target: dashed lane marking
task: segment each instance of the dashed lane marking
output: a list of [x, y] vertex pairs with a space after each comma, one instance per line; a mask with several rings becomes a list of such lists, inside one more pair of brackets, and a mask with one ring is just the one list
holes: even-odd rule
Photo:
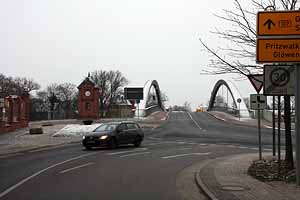
[[139, 153], [134, 153], [120, 156], [120, 158], [126, 157], [130, 157], [134, 156], [148, 154], [152, 152], [141, 152]]
[[157, 140], [161, 140], [163, 139], [152, 137], [147, 137], [148, 139]]
[[265, 151], [272, 151], [272, 149], [262, 149]]
[[177, 142], [166, 141], [164, 142], [153, 143], [145, 144], [147, 146], [151, 146], [165, 144], [176, 144]]
[[199, 124], [195, 121], [189, 112], [187, 112], [189, 116], [191, 119], [200, 130], [202, 130], [202, 129]]
[[200, 156], [212, 154], [209, 152], [205, 152], [207, 153], [192, 153], [184, 154], [180, 154], [168, 156], [161, 157], [164, 159], [169, 159], [179, 157], [188, 156], [192, 155], [196, 155]]
[[240, 146], [236, 148], [243, 149], [248, 149], [250, 147]]
[[54, 164], [35, 173], [28, 177], [22, 180], [0, 193], [0, 198], [4, 196], [14, 190], [28, 181], [41, 174], [46, 171], [51, 169], [55, 167], [66, 163], [71, 161], [75, 160], [92, 155], [97, 154], [97, 152], [93, 152], [93, 153], [84, 154], [61, 162]]
[[233, 145], [226, 145], [226, 147], [237, 148], [237, 146]]
[[24, 153], [15, 153], [13, 154], [12, 154], [0, 156], [0, 159], [5, 158], [16, 156], [20, 155], [24, 155]]
[[62, 174], [67, 172], [72, 171], [76, 169], [82, 168], [87, 166], [95, 164], [93, 163], [95, 162], [90, 162], [92, 163], [89, 163], [81, 165], [71, 168], [61, 171], [60, 173], [62, 173]]
[[137, 152], [144, 151], [148, 149], [149, 148], [141, 148], [137, 150], [122, 151], [117, 152], [107, 153], [107, 155], [116, 155], [128, 153]]
[[47, 147], [39, 149], [28, 151], [31, 153], [43, 151], [48, 150], [62, 148], [62, 146], [53, 146], [51, 147]]
[[183, 148], [177, 149], [177, 151], [184, 150], [191, 150], [193, 148], [190, 147], [188, 148]]

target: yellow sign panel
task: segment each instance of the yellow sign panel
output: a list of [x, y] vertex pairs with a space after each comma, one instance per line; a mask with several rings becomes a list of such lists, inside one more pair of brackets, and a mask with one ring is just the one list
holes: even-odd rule
[[256, 49], [257, 62], [263, 63], [276, 62], [300, 62], [300, 38], [296, 38], [274, 39], [269, 38], [267, 39], [257, 39], [257, 46], [256, 44], [257, 51]]
[[260, 36], [265, 36], [286, 35], [300, 35], [300, 11], [270, 11], [268, 12], [258, 12], [257, 17], [257, 35]]

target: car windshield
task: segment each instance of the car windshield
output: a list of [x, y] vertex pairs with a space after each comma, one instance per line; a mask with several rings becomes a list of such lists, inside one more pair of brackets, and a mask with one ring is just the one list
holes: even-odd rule
[[93, 131], [96, 132], [107, 131], [111, 131], [115, 130], [116, 126], [117, 128], [117, 124], [104, 124], [100, 126]]

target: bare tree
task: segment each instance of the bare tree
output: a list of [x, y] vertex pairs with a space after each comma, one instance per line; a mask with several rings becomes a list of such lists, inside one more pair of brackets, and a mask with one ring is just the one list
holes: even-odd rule
[[38, 83], [34, 82], [34, 80], [32, 79], [23, 77], [23, 78], [18, 77], [14, 79], [14, 81], [16, 84], [19, 90], [20, 89], [22, 90], [18, 92], [21, 93], [25, 91], [28, 92], [30, 92], [34, 90], [38, 90], [40, 89], [40, 85]]
[[[262, 65], [255, 64], [256, 46], [256, 25], [255, 21], [257, 12], [270, 9], [273, 10], [299, 10], [299, 0], [274, 0], [258, 1], [252, 0], [253, 8], [246, 7], [248, 8], [243, 7], [239, 0], [234, 0], [235, 10], [224, 10], [225, 15], [215, 15], [219, 18], [232, 25], [232, 29], [211, 31], [214, 34], [234, 45], [231, 47], [217, 47], [217, 50], [210, 47], [200, 39], [199, 39], [204, 48], [209, 52], [212, 57], [209, 64], [208, 69], [201, 71], [206, 74], [237, 74], [244, 77], [252, 73], [261, 73], [263, 69]], [[290, 116], [288, 120], [287, 117], [285, 121], [286, 129], [286, 160], [288, 169], [293, 169], [293, 155], [290, 126]], [[286, 114], [290, 113], [290, 96], [284, 96], [285, 104], [285, 112]]]
[[51, 119], [54, 119], [54, 114], [55, 104], [59, 102], [58, 95], [58, 90], [57, 92], [58, 84], [55, 83], [48, 85], [46, 91], [49, 104], [50, 105]]
[[164, 108], [166, 103], [167, 102], [169, 101], [169, 99], [166, 93], [162, 91], [160, 92], [161, 96], [161, 101]]
[[21, 95], [25, 92], [30, 92], [34, 90], [38, 90], [40, 87], [41, 86], [32, 79], [23, 77], [22, 78], [18, 77], [15, 78], [11, 77], [6, 77], [5, 75], [1, 74], [0, 75], [0, 96], [4, 97], [10, 95]]
[[263, 66], [255, 63], [256, 51], [256, 16], [257, 12], [269, 9], [278, 10], [294, 10], [299, 8], [299, 4], [298, 0], [275, 0], [259, 1], [251, 0], [253, 8], [244, 8], [239, 0], [234, 0], [235, 10], [228, 10], [224, 9], [224, 15], [216, 15], [216, 17], [231, 25], [231, 29], [221, 30], [217, 29], [211, 32], [213, 34], [222, 39], [231, 43], [230, 47], [226, 46], [217, 47], [216, 49], [209, 47], [201, 38], [199, 39], [204, 48], [210, 53], [211, 57], [208, 69], [201, 70], [205, 74], [228, 74], [228, 73], [246, 76], [252, 73], [257, 73], [262, 72]]
[[111, 70], [111, 71], [98, 70], [91, 73], [91, 79], [101, 91], [100, 98], [100, 111], [103, 117], [105, 110], [109, 110], [112, 104], [116, 101], [117, 97], [121, 95], [123, 92], [122, 87], [128, 84], [128, 80], [124, 77], [120, 71], [115, 71]]
[[56, 89], [57, 89], [57, 95], [59, 100], [63, 105], [65, 112], [66, 115], [65, 118], [69, 118], [70, 110], [71, 112], [71, 107], [73, 99], [77, 97], [77, 92], [76, 85], [75, 85], [71, 83], [62, 83], [64, 84], [59, 84]]
[[192, 108], [191, 110], [191, 103], [187, 101], [185, 101], [183, 105], [183, 107], [186, 111], [191, 112]]

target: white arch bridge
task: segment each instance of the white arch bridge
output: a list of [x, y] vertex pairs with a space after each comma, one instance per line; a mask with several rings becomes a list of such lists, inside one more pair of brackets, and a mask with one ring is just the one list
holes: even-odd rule
[[[160, 88], [158, 82], [155, 80], [149, 80], [144, 84], [143, 91], [144, 99], [140, 101], [139, 105], [139, 109], [136, 109], [135, 116], [144, 117], [156, 111], [164, 111], [165, 109], [163, 104], [162, 99]], [[221, 87], [224, 86], [226, 87], [231, 97], [233, 106], [237, 112], [239, 107], [239, 115], [246, 118], [251, 116], [244, 100], [234, 83], [229, 80], [222, 79], [217, 81], [211, 93], [210, 101], [209, 102], [208, 111], [216, 110], [220, 109], [216, 104], [217, 95]], [[237, 102], [238, 99], [242, 99], [240, 103]], [[226, 111], [227, 110], [221, 110]], [[227, 105], [228, 107], [228, 102]]]
[[155, 80], [149, 80], [144, 84], [143, 91], [144, 100], [141, 100], [138, 106], [139, 106], [139, 109], [136, 109], [135, 114], [135, 116], [144, 117], [156, 111], [164, 111], [165, 108], [164, 107], [162, 100], [161, 93], [158, 82]]
[[[221, 87], [221, 86], [225, 86], [229, 92], [230, 95], [232, 99], [233, 107], [235, 107], [237, 112], [238, 112], [237, 108], [239, 108], [239, 115], [242, 117], [250, 117], [250, 114], [246, 104], [244, 101], [244, 100], [236, 86], [235, 87], [234, 83], [228, 80], [220, 79], [222, 80], [217, 81], [212, 91], [210, 99], [208, 108], [207, 110], [209, 111], [221, 109], [216, 106], [217, 100], [217, 95]], [[239, 103], [236, 101], [241, 98], [241, 102]], [[223, 110], [221, 111], [225, 111], [225, 112], [227, 111]], [[227, 105], [228, 107], [228, 102]]]

